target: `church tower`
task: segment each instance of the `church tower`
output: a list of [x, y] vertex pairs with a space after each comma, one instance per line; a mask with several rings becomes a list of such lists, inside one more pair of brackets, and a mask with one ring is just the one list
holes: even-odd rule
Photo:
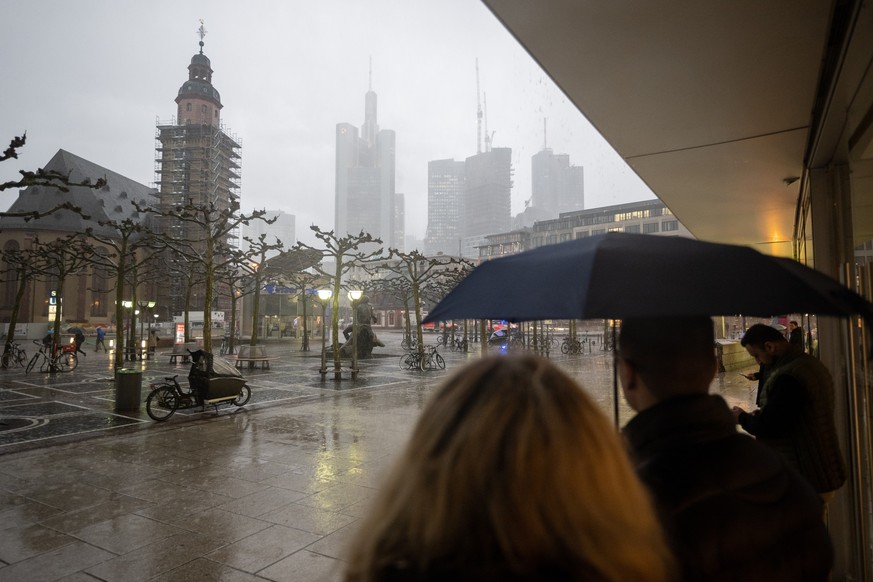
[[[201, 205], [212, 203], [220, 210], [237, 208], [240, 200], [240, 173], [241, 163], [239, 139], [227, 130], [221, 122], [222, 105], [219, 92], [212, 84], [213, 71], [210, 60], [203, 52], [205, 31], [202, 21], [197, 33], [200, 37], [199, 50], [191, 59], [188, 69], [188, 79], [181, 85], [176, 98], [176, 116], [168, 121], [158, 121], [156, 140], [156, 184], [159, 190], [159, 208], [165, 213], [188, 204]], [[187, 286], [182, 276], [171, 277], [167, 285], [161, 285], [159, 303], [170, 307], [171, 314], [178, 314], [183, 311]], [[202, 232], [196, 232], [197, 227], [183, 221], [165, 217], [160, 227], [163, 235], [174, 240], [200, 241], [194, 244], [204, 245]], [[203, 289], [195, 286], [191, 305], [202, 305]], [[230, 242], [238, 240], [240, 236], [236, 233], [228, 237]], [[179, 258], [166, 257], [170, 263]]]

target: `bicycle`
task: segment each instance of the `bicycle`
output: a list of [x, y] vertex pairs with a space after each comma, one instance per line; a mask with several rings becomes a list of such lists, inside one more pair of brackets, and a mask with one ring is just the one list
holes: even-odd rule
[[26, 352], [18, 343], [12, 343], [8, 352], [5, 352], [2, 356], [2, 364], [4, 368], [20, 366], [24, 368], [28, 361]]
[[466, 339], [462, 338], [456, 338], [452, 340], [449, 340], [448, 344], [450, 349], [453, 351], [459, 351], [468, 352], [468, 343]]
[[436, 346], [425, 346], [426, 351], [423, 358], [420, 361], [420, 370], [425, 371], [436, 369], [445, 369], [446, 366], [444, 358], [438, 353]]
[[[55, 344], [47, 345], [37, 340], [32, 341], [39, 348], [25, 368], [25, 373], [29, 373], [35, 368], [38, 362], [40, 372], [69, 372], [75, 369], [78, 365], [78, 361], [75, 344], [70, 344], [59, 346]], [[46, 352], [50, 347], [51, 355]]]
[[146, 411], [149, 417], [156, 421], [163, 421], [168, 419], [178, 410], [202, 406], [204, 410], [207, 403], [217, 406], [221, 402], [239, 407], [244, 406], [249, 400], [251, 396], [251, 389], [244, 383], [236, 396], [210, 401], [204, 400], [198, 390], [191, 388], [184, 392], [177, 379], [178, 375], [170, 377], [166, 377], [163, 382], [150, 383], [150, 392], [146, 401]]
[[573, 355], [581, 353], [582, 349], [582, 343], [577, 339], [573, 338], [569, 337], [565, 337], [561, 345], [561, 350], [562, 354], [573, 354]]

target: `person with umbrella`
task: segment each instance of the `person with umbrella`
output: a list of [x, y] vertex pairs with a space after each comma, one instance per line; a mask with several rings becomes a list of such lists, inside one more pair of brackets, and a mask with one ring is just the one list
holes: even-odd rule
[[731, 411], [720, 396], [707, 394], [716, 371], [713, 324], [709, 316], [668, 318], [627, 318], [622, 321], [619, 339], [618, 373], [626, 401], [638, 413], [623, 428], [642, 481], [648, 486], [660, 508], [663, 522], [686, 580], [826, 580], [833, 562], [833, 550], [821, 516], [822, 502], [813, 489], [774, 450], [737, 431]]

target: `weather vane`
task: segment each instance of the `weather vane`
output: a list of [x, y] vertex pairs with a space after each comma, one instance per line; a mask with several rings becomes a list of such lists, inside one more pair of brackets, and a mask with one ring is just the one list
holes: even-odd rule
[[203, 40], [207, 32], [205, 28], [203, 19], [199, 19], [200, 25], [196, 33], [200, 36], [200, 43], [199, 41], [200, 48], [200, 52], [202, 55], [204, 43]]

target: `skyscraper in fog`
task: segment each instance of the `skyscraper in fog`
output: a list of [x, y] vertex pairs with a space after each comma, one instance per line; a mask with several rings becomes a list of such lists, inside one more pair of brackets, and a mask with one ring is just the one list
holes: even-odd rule
[[484, 236], [508, 231], [511, 226], [511, 195], [512, 181], [511, 148], [489, 148], [486, 151], [467, 158], [465, 164], [464, 223], [464, 243], [462, 247], [463, 256], [475, 256], [475, 246]]
[[[219, 93], [211, 83], [213, 70], [209, 59], [203, 52], [205, 30], [201, 27], [200, 52], [193, 56], [188, 67], [189, 77], [181, 86], [176, 97], [177, 115], [171, 122], [158, 122], [156, 173], [156, 179], [159, 189], [159, 207], [166, 212], [184, 204], [204, 205], [212, 202], [219, 209], [226, 210], [239, 201], [240, 175], [240, 141], [227, 131], [221, 122], [220, 113], [222, 106]], [[159, 303], [170, 308], [170, 313], [181, 313], [184, 307], [187, 288], [181, 277], [170, 277], [164, 285], [159, 285]], [[160, 227], [165, 237], [182, 240], [203, 240], [202, 231], [188, 223], [170, 218], [163, 218]], [[196, 287], [191, 304], [202, 304], [203, 290]], [[236, 242], [240, 233], [227, 237]]]
[[552, 218], [557, 218], [560, 213], [584, 209], [584, 167], [570, 165], [569, 154], [554, 154], [550, 148], [546, 148], [532, 156], [532, 206], [542, 214]]
[[429, 256], [440, 254], [457, 255], [464, 232], [464, 200], [466, 179], [465, 162], [448, 159], [428, 162], [428, 221], [423, 253]]
[[[295, 215], [286, 213], [280, 210], [265, 210], [264, 218], [276, 221], [269, 224], [261, 220], [252, 220], [249, 224], [242, 227], [244, 236], [257, 242], [261, 234], [265, 235], [265, 244], [274, 244], [278, 241], [283, 243], [283, 251], [289, 250], [296, 242], [296, 220]], [[274, 250], [267, 252], [266, 257], [271, 258], [277, 256], [282, 251]], [[242, 249], [247, 250], [250, 246], [248, 242], [244, 240], [241, 245]]]
[[336, 236], [344, 236], [350, 233], [356, 235], [362, 230], [382, 239], [385, 249], [395, 246], [395, 134], [393, 130], [380, 130], [377, 121], [377, 97], [370, 87], [365, 96], [365, 118], [360, 130], [349, 123], [339, 123], [336, 127], [335, 225]]

